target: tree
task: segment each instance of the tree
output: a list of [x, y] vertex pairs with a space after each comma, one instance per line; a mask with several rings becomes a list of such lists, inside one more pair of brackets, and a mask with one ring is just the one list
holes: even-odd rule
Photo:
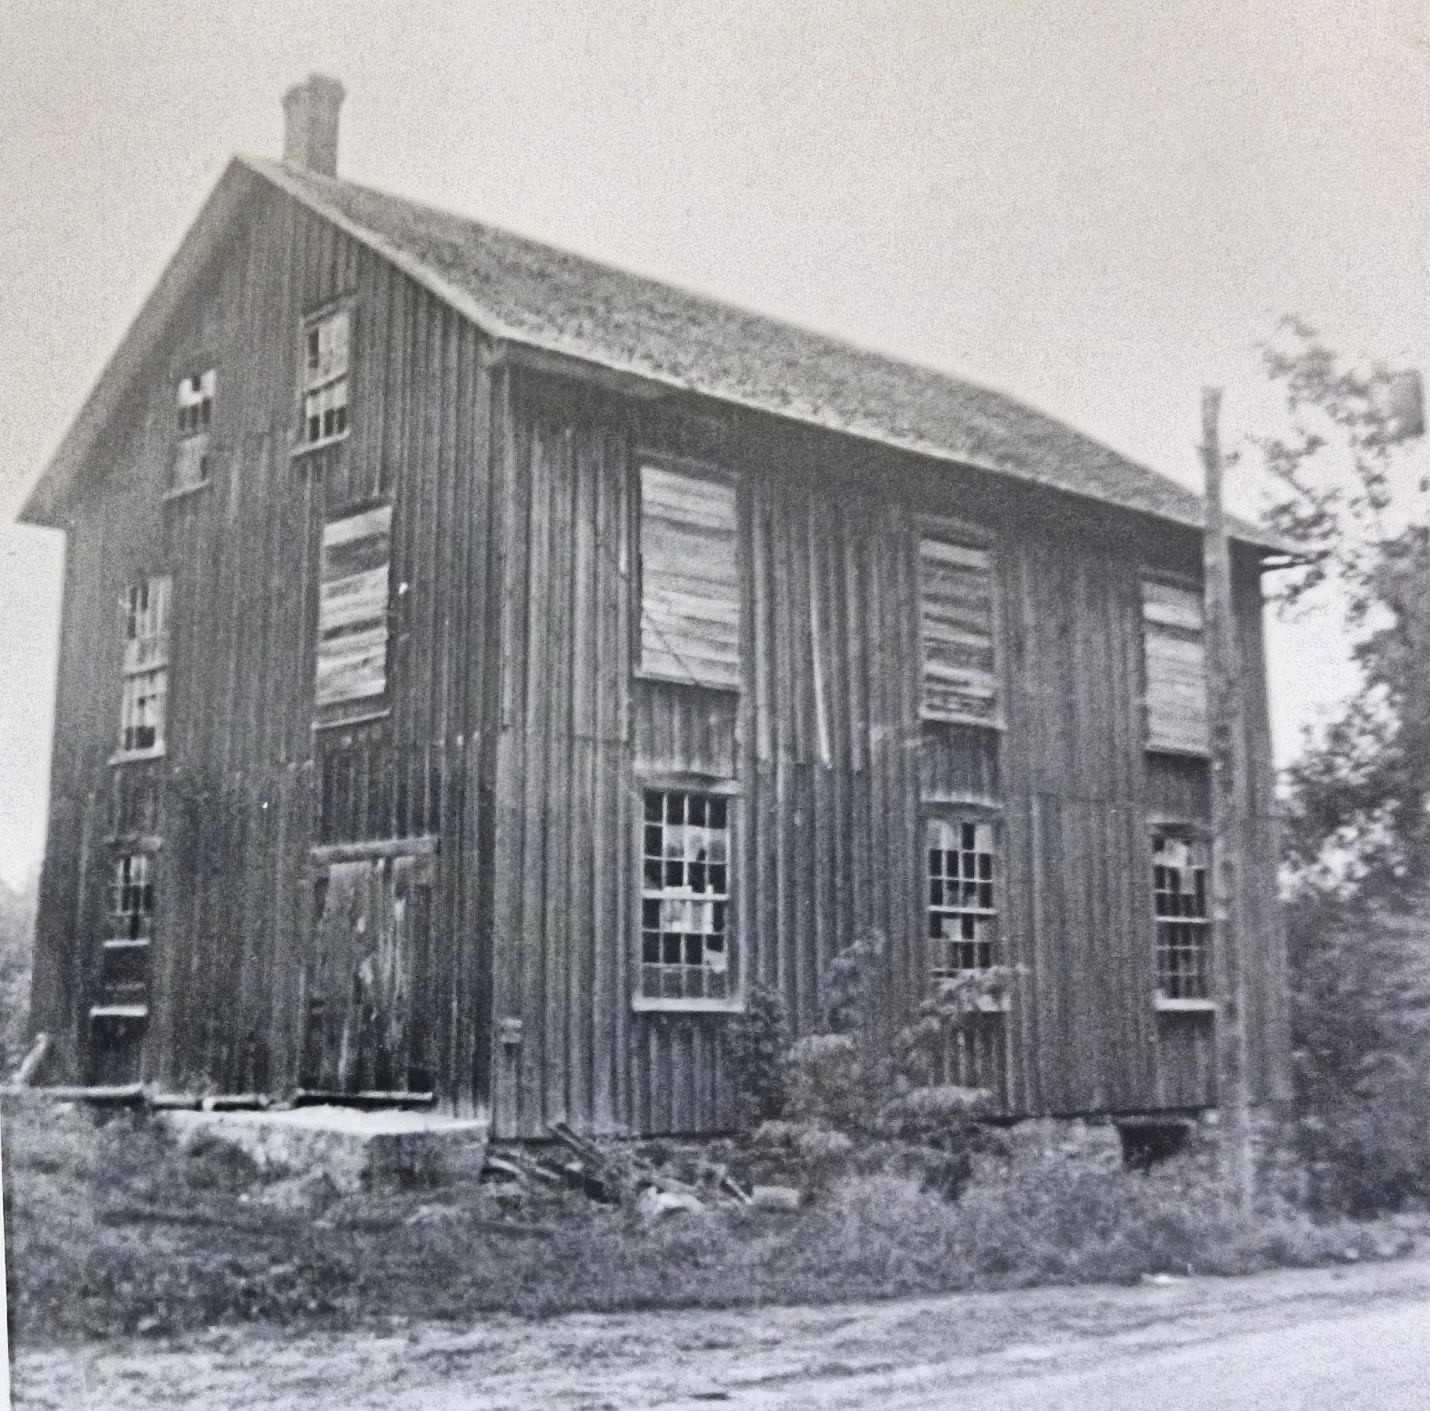
[[1288, 340], [1263, 350], [1267, 373], [1284, 391], [1290, 425], [1282, 436], [1253, 438], [1280, 493], [1268, 514], [1271, 525], [1303, 548], [1305, 563], [1287, 576], [1279, 597], [1287, 611], [1318, 595], [1337, 597], [1355, 642], [1354, 658], [1362, 674], [1363, 688], [1320, 740], [1309, 742], [1289, 774], [1288, 860], [1297, 883], [1404, 905], [1416, 903], [1430, 882], [1430, 495], [1419, 378], [1412, 371], [1349, 365], [1303, 323], [1283, 321]]
[[1335, 600], [1352, 635], [1362, 685], [1338, 719], [1319, 738], [1306, 737], [1301, 756], [1287, 772], [1286, 859], [1291, 889], [1288, 923], [1292, 986], [1293, 1048], [1301, 1145], [1322, 1203], [1367, 1214], [1430, 1191], [1430, 725], [1430, 501], [1419, 378], [1407, 370], [1353, 367], [1298, 321], [1285, 320], [1281, 344], [1263, 349], [1267, 374], [1284, 392], [1289, 425], [1282, 435], [1254, 439], [1279, 493], [1269, 521], [1306, 555], [1281, 588], [1281, 609], [1290, 612], [1318, 597]]

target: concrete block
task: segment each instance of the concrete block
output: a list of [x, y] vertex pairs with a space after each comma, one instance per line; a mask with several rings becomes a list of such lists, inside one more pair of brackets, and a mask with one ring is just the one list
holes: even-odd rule
[[283, 1111], [212, 1111], [170, 1110], [156, 1115], [186, 1147], [202, 1134], [233, 1143], [249, 1154], [260, 1167], [281, 1169], [297, 1175], [325, 1175], [340, 1192], [479, 1176], [484, 1159], [489, 1127], [485, 1121], [452, 1118], [435, 1113], [392, 1110], [361, 1110], [332, 1106], [312, 1106]]

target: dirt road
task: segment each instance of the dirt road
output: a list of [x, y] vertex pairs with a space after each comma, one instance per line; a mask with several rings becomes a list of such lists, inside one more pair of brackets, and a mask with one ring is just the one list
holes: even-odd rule
[[310, 1411], [392, 1408], [397, 1411], [526, 1411], [530, 1408], [595, 1411], [658, 1407], [673, 1411], [722, 1404], [748, 1411], [936, 1410], [977, 1406], [982, 1411], [1092, 1411], [1156, 1403], [1160, 1411], [1287, 1408], [1404, 1411], [1430, 1404], [1430, 1257], [1389, 1264], [1273, 1274], [1238, 1280], [1195, 1279], [1123, 1289], [1054, 1289], [834, 1307], [567, 1317], [541, 1323], [491, 1317], [469, 1327], [415, 1323], [389, 1332], [293, 1337], [271, 1329], [220, 1330], [197, 1338], [17, 1350], [14, 1369], [15, 1407], [102, 1411], [271, 1407]]

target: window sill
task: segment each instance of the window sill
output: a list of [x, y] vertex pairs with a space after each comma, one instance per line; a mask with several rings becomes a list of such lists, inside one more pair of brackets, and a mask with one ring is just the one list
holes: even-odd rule
[[919, 713], [920, 724], [943, 724], [956, 725], [971, 728], [979, 728], [999, 732], [1007, 731], [1007, 721], [1001, 717], [994, 718], [974, 718], [955, 715], [929, 712], [921, 709]]
[[170, 489], [161, 496], [161, 502], [166, 505], [185, 500], [193, 496], [210, 489], [212, 484], [211, 479], [204, 479], [193, 484]]
[[1196, 747], [1174, 746], [1147, 742], [1145, 746], [1145, 754], [1181, 759], [1209, 760], [1211, 752], [1209, 747]]
[[349, 439], [351, 433], [349, 429], [337, 435], [312, 442], [302, 442], [290, 448], [290, 459], [298, 459], [310, 453], [329, 448], [342, 443]]
[[658, 684], [671, 685], [739, 697], [743, 691], [743, 685], [735, 683], [720, 683], [696, 679], [689, 676], [660, 673], [637, 667], [632, 670], [633, 679]]
[[1220, 1009], [1218, 1001], [1208, 998], [1182, 998], [1165, 996], [1159, 993], [1154, 996], [1154, 1009], [1160, 1012], [1215, 1013]]
[[632, 1011], [638, 1013], [707, 1013], [726, 1014], [743, 1013], [746, 1007], [743, 996], [724, 1000], [692, 998], [668, 998], [648, 997], [638, 993], [631, 996]]
[[355, 714], [316, 719], [312, 723], [310, 728], [314, 732], [352, 728], [381, 721], [389, 718], [391, 714], [390, 706]]
[[91, 1019], [122, 1018], [142, 1019], [147, 1018], [148, 1006], [144, 1004], [114, 1004], [110, 1005], [97, 1005], [90, 1008], [89, 1015]]
[[165, 757], [166, 747], [161, 745], [142, 750], [117, 751], [109, 757], [107, 763], [112, 766], [153, 760]]

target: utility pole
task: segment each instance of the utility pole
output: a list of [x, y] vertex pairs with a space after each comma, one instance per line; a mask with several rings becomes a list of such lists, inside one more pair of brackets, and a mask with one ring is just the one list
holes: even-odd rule
[[1244, 844], [1242, 821], [1246, 801], [1244, 753], [1230, 555], [1222, 501], [1223, 466], [1219, 441], [1220, 389], [1202, 389], [1202, 457], [1205, 470], [1204, 603], [1211, 775], [1211, 890], [1210, 935], [1215, 995], [1220, 1004], [1216, 1017], [1217, 1100], [1221, 1123], [1221, 1165], [1226, 1190], [1234, 1208], [1247, 1213], [1253, 1204], [1255, 1183], [1247, 1078], [1246, 991], [1238, 901]]

